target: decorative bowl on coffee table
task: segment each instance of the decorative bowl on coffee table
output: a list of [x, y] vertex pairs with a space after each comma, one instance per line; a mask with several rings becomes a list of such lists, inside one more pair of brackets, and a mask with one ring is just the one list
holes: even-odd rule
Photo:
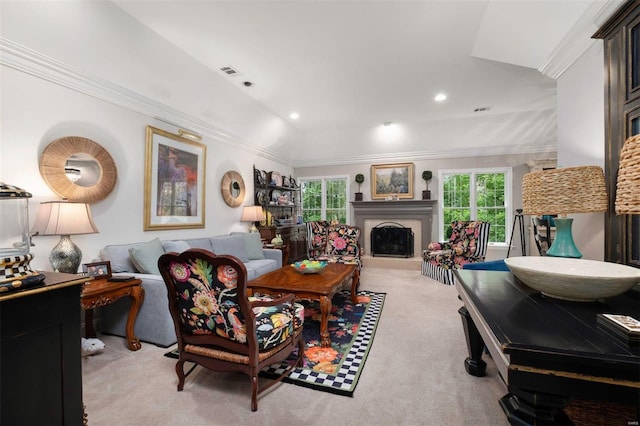
[[329, 264], [325, 261], [305, 260], [304, 261], [296, 262], [290, 265], [298, 272], [304, 274], [308, 274], [319, 273]]
[[505, 263], [512, 273], [527, 286], [540, 291], [545, 295], [558, 299], [583, 302], [589, 302], [619, 295], [629, 290], [640, 282], [640, 269], [615, 263], [573, 258], [542, 256], [527, 256], [521, 257], [506, 258]]

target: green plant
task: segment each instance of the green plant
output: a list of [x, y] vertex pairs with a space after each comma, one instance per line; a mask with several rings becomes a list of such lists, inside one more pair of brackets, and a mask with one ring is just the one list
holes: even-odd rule
[[358, 192], [360, 192], [360, 185], [364, 182], [364, 178], [365, 179], [363, 174], [356, 174], [355, 179], [356, 183], [358, 183]]
[[432, 178], [432, 172], [427, 170], [422, 172], [422, 179], [425, 180], [426, 184], [426, 190], [428, 190], [428, 186], [429, 182]]

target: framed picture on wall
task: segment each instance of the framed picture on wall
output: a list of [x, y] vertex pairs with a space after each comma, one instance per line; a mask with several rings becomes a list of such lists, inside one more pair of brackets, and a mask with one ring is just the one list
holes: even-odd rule
[[189, 228], [205, 228], [205, 174], [206, 146], [199, 142], [200, 138], [185, 132], [178, 135], [147, 125], [146, 136], [144, 219], [144, 230], [182, 229]]
[[398, 163], [396, 164], [372, 165], [371, 170], [372, 199], [413, 199], [414, 187], [414, 163]]

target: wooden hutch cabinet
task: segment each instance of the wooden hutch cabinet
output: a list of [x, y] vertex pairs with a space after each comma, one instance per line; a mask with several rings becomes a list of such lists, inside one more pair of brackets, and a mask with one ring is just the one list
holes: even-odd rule
[[307, 255], [306, 228], [302, 221], [302, 200], [301, 189], [292, 176], [286, 176], [274, 171], [268, 172], [254, 167], [255, 205], [262, 205], [264, 213], [264, 218], [258, 226], [262, 239], [270, 242], [278, 233], [282, 238], [283, 242], [288, 248], [288, 263], [305, 259]]
[[625, 140], [640, 133], [640, 1], [626, 1], [620, 8], [602, 27], [593, 37], [604, 39], [605, 79], [605, 172], [609, 197], [609, 204], [605, 222], [605, 260], [640, 267], [640, 215], [616, 215], [614, 206], [620, 153]]

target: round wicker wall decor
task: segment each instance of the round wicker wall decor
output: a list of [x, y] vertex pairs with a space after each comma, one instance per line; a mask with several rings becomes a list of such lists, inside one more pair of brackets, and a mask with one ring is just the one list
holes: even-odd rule
[[[117, 170], [114, 160], [102, 146], [89, 139], [76, 136], [68, 136], [53, 141], [44, 149], [40, 161], [40, 173], [47, 184], [55, 193], [64, 198], [74, 202], [94, 203], [103, 199], [109, 195], [113, 189], [117, 180]], [[95, 159], [99, 166], [100, 172], [95, 184], [91, 186], [80, 186], [71, 181], [67, 176], [65, 169], [68, 160], [75, 154], [87, 154]]]

